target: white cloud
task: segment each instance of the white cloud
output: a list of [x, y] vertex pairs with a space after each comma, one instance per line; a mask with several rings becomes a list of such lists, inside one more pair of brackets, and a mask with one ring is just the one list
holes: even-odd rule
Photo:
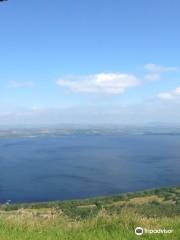
[[144, 69], [148, 71], [149, 73], [145, 75], [144, 79], [145, 78], [147, 80], [159, 80], [161, 78], [161, 74], [163, 73], [172, 72], [176, 72], [180, 70], [178, 67], [167, 67], [155, 64], [151, 64], [153, 63], [144, 65]]
[[19, 81], [9, 81], [8, 86], [10, 88], [30, 88], [34, 86], [34, 83], [30, 81], [23, 81], [25, 82]]
[[158, 97], [161, 99], [167, 100], [176, 99], [180, 97], [180, 87], [178, 87], [174, 90], [169, 92], [165, 92], [158, 94]]
[[165, 67], [160, 65], [154, 64], [146, 64], [145, 66], [144, 64], [144, 69], [154, 73], [158, 73], [169, 72], [174, 72], [179, 70], [179, 68], [177, 67]]
[[139, 84], [139, 80], [133, 75], [129, 74], [117, 73], [99, 73], [99, 74], [84, 76], [86, 77], [74, 77], [62, 79], [58, 79], [57, 83], [60, 87], [64, 87], [74, 92], [89, 93], [94, 93], [115, 94], [120, 94], [124, 92], [127, 88], [133, 87]]
[[167, 100], [175, 98], [174, 97], [171, 93], [165, 92], [161, 93], [159, 93], [158, 96], [160, 99], [166, 99]]

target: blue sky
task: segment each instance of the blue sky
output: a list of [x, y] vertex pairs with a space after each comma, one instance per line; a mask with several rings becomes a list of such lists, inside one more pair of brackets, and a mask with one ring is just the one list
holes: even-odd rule
[[180, 4], [179, 0], [153, 0], [149, 1], [139, 0], [96, 0], [87, 1], [79, 0], [75, 1], [65, 0], [60, 1], [34, 0], [29, 1], [17, 0], [0, 3], [0, 124], [79, 123], [136, 123], [163, 122], [171, 123], [180, 121], [180, 66], [179, 59], [180, 47], [179, 14]]

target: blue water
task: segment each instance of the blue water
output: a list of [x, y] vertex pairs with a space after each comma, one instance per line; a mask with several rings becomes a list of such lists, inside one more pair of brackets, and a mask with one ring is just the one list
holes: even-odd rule
[[112, 134], [102, 135], [73, 134], [64, 136], [50, 136], [31, 138], [0, 138], [0, 203], [10, 200], [13, 202], [31, 202], [83, 198], [102, 195], [107, 195], [131, 191], [143, 190], [145, 189], [166, 186], [180, 185], [180, 136], [173, 135], [132, 135]]

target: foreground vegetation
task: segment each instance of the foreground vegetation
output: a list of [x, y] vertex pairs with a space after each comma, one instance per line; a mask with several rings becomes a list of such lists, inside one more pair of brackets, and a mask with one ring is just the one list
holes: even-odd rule
[[[180, 239], [180, 187], [170, 188], [159, 189], [136, 193], [131, 193], [115, 196], [91, 199], [83, 200], [45, 203], [34, 204], [0, 205], [0, 240], [54, 240], [58, 239], [67, 240], [110, 240], [149, 239], [171, 239], [173, 240]], [[141, 236], [135, 236], [134, 229], [139, 226], [148, 229], [171, 229], [174, 231], [170, 234], [144, 234]]]

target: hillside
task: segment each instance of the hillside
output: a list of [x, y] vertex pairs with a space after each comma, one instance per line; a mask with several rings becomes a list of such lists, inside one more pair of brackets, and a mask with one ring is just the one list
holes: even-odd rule
[[[39, 240], [43, 239], [54, 240], [58, 239], [69, 240], [108, 240], [146, 239], [180, 239], [180, 187], [168, 188], [158, 189], [135, 193], [129, 193], [108, 197], [71, 201], [27, 204], [8, 204], [0, 205], [0, 240], [28, 240], [32, 239]], [[144, 233], [141, 237], [135, 235], [134, 230], [137, 226], [151, 230], [173, 230], [172, 233], [158, 234], [153, 234]]]

